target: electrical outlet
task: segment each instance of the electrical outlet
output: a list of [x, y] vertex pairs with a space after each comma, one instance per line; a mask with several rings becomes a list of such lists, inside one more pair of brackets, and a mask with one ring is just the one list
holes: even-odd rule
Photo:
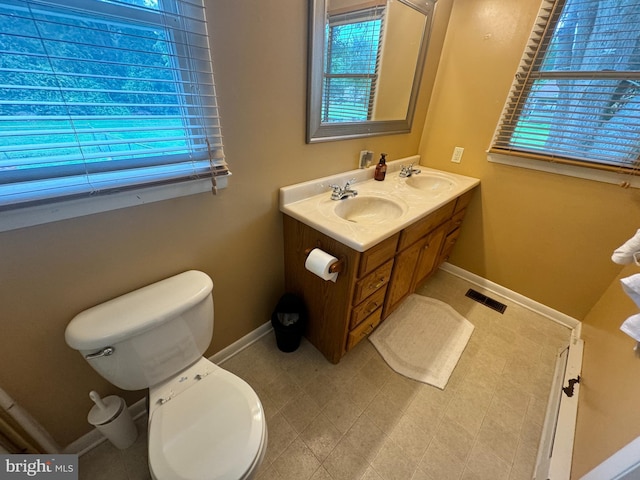
[[455, 147], [454, 150], [451, 160], [452, 162], [456, 163], [460, 163], [463, 155], [464, 149], [463, 147]]
[[361, 169], [368, 168], [371, 164], [373, 160], [373, 156], [374, 152], [372, 151], [364, 150], [360, 152], [359, 163], [359, 168]]

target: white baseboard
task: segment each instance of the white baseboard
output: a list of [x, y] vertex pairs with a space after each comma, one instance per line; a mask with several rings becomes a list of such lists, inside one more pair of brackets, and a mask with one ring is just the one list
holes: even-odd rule
[[618, 480], [630, 480], [640, 478], [640, 437], [638, 437], [610, 457], [585, 475], [579, 480], [599, 480], [603, 479]]
[[[226, 347], [209, 358], [214, 364], [219, 364], [243, 350], [264, 336], [271, 332], [272, 328], [270, 321], [265, 323], [241, 338], [232, 344]], [[63, 453], [82, 455], [106, 441], [106, 437], [96, 428], [95, 428], [76, 440], [63, 449]], [[146, 396], [127, 408], [135, 421], [146, 414]]]
[[[553, 446], [547, 478], [551, 480], [568, 480], [570, 477], [576, 425], [577, 421], [578, 401], [580, 390], [580, 382], [574, 384], [574, 392], [572, 397], [562, 393], [557, 419], [557, 423], [553, 439]], [[572, 338], [569, 350], [569, 355], [563, 385], [568, 387], [571, 379], [580, 379], [581, 373], [584, 345], [583, 340]]]
[[459, 277], [489, 291], [499, 295], [519, 305], [524, 307], [568, 328], [572, 329], [575, 337], [580, 338], [581, 328], [581, 322], [574, 318], [509, 289], [449, 263], [445, 262], [440, 267], [442, 270]]
[[569, 342], [568, 357], [561, 372], [556, 371], [554, 383], [550, 396], [536, 463], [535, 479], [568, 480], [570, 475], [580, 384], [575, 383], [573, 396], [569, 397], [560, 393], [562, 387], [568, 384], [569, 379], [577, 378], [581, 374], [583, 342], [580, 338], [582, 323], [576, 319], [486, 279], [448, 263], [444, 263], [440, 269], [465, 280], [549, 319], [572, 330]]
[[221, 350], [209, 358], [214, 364], [219, 364], [248, 347], [264, 336], [272, 331], [272, 326], [270, 320], [230, 345]]
[[[580, 379], [584, 346], [583, 340], [571, 336], [568, 349], [563, 350], [559, 355], [553, 383], [548, 400], [548, 404], [539, 444], [533, 480], [569, 480], [571, 472], [573, 450], [578, 408], [578, 401], [580, 390], [580, 383], [571, 383], [576, 379]], [[563, 386], [569, 387], [573, 384], [573, 392], [570, 396], [562, 391]], [[609, 477], [599, 477], [603, 479]]]
[[[68, 454], [73, 454], [82, 455], [95, 448], [108, 439], [96, 428], [93, 429], [64, 448], [63, 453]], [[130, 414], [134, 421], [146, 414], [146, 397], [145, 397], [128, 407]]]
[[[443, 263], [440, 268], [445, 271], [518, 304], [571, 329], [575, 338], [580, 338], [580, 332], [581, 322], [571, 317], [486, 279], [448, 263]], [[240, 339], [208, 358], [214, 363], [219, 364], [232, 357], [272, 331], [271, 322], [266, 322]], [[94, 448], [107, 439], [95, 428], [89, 432], [70, 444], [64, 449], [64, 453], [83, 454]], [[129, 407], [132, 418], [137, 419], [146, 413], [146, 399], [144, 398]]]

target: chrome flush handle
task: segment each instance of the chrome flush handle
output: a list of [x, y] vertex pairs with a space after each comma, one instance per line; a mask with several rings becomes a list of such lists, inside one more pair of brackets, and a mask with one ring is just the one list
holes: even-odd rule
[[86, 360], [91, 360], [97, 358], [105, 356], [109, 356], [113, 354], [115, 352], [115, 348], [111, 346], [108, 346], [97, 352], [85, 355]]

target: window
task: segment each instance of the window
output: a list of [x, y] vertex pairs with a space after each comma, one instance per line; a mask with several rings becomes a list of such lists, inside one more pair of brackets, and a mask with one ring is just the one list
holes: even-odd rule
[[538, 20], [535, 25], [496, 132], [490, 152], [505, 154], [620, 172], [635, 173], [640, 166], [640, 0], [543, 0]]
[[221, 178], [229, 173], [224, 157], [202, 0], [6, 0], [0, 7], [0, 209], [11, 210], [18, 207], [97, 195], [200, 178]]
[[385, 8], [377, 6], [356, 11], [331, 15], [327, 24], [325, 37], [327, 42], [324, 75], [321, 118], [321, 122], [354, 122], [370, 120], [372, 111], [379, 65], [382, 19]]

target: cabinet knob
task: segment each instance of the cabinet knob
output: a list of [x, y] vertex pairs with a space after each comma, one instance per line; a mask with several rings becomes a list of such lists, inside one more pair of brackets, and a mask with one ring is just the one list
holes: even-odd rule
[[384, 278], [380, 278], [376, 284], [370, 284], [370, 288], [373, 289], [377, 289], [384, 285], [386, 283], [386, 279]]

